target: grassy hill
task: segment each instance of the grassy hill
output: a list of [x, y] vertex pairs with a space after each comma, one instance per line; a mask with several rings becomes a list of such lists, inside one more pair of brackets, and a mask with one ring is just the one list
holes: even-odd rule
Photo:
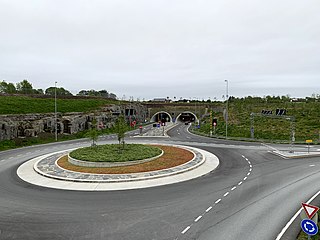
[[[39, 98], [27, 96], [0, 96], [0, 114], [16, 114], [39, 113], [47, 113], [54, 112], [54, 98]], [[85, 112], [96, 109], [104, 105], [117, 102], [114, 100], [99, 98], [63, 98], [64, 99], [57, 97], [57, 111], [62, 113], [69, 112]]]
[[[286, 109], [287, 111], [286, 115], [295, 117], [295, 120], [293, 124], [295, 132], [295, 137], [296, 141], [303, 142], [307, 139], [311, 139], [315, 142], [319, 142], [320, 134], [320, 103], [313, 99], [302, 102], [291, 102], [287, 100], [279, 99], [245, 98], [247, 99], [230, 99], [228, 108], [229, 110], [228, 136], [238, 138], [250, 138], [251, 121], [250, 116], [251, 113], [261, 113], [262, 110], [268, 110], [273, 111], [273, 117], [277, 108]], [[285, 141], [289, 142], [291, 134], [291, 122], [287, 119], [276, 119], [264, 116], [254, 116], [254, 134], [256, 139], [267, 139], [273, 141]], [[225, 136], [225, 122], [223, 114], [220, 110], [212, 113], [218, 120], [218, 124], [216, 128], [216, 132], [217, 136]], [[210, 131], [209, 116], [203, 120], [200, 129], [194, 131], [207, 135], [208, 135]], [[214, 110], [215, 106], [213, 105], [212, 109]]]

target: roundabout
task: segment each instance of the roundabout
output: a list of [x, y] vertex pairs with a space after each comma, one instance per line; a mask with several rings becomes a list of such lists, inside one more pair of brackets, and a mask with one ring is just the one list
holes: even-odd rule
[[214, 170], [219, 164], [219, 159], [213, 154], [197, 148], [184, 146], [170, 145], [172, 147], [179, 149], [184, 149], [193, 154], [193, 158], [185, 163], [172, 167], [153, 171], [128, 173], [122, 174], [100, 174], [84, 172], [77, 172], [62, 168], [58, 163], [60, 158], [67, 155], [75, 149], [66, 150], [40, 156], [24, 163], [17, 169], [17, 175], [26, 182], [36, 185], [44, 187], [68, 190], [91, 191], [99, 191], [122, 190], [160, 186], [190, 180], [204, 175]]

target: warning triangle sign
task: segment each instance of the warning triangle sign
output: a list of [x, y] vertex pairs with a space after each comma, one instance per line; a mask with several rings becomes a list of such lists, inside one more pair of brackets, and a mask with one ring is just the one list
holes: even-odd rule
[[316, 213], [319, 209], [319, 207], [304, 203], [302, 203], [302, 207], [303, 207], [305, 212], [309, 219], [313, 219], [312, 218]]

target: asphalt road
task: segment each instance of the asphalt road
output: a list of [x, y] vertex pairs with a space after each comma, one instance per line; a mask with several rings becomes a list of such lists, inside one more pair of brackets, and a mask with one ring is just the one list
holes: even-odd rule
[[[17, 177], [16, 170], [21, 163], [40, 155], [54, 151], [89, 145], [88, 139], [30, 147], [0, 152], [0, 239], [64, 239], [113, 239], [117, 240], [188, 239], [241, 239], [245, 240], [254, 239], [274, 239], [288, 221], [300, 207], [300, 203], [307, 200], [319, 190], [320, 172], [320, 158], [286, 160], [268, 153], [268, 147], [260, 144], [209, 139], [192, 135], [187, 130], [185, 125], [179, 125], [167, 132], [172, 138], [128, 138], [128, 141], [159, 142], [175, 143], [193, 146], [212, 152], [220, 158], [220, 165], [216, 170], [200, 178], [181, 183], [146, 189], [106, 192], [89, 192], [57, 190], [34, 186], [24, 182]], [[102, 140], [108, 142], [116, 142], [115, 135]]]

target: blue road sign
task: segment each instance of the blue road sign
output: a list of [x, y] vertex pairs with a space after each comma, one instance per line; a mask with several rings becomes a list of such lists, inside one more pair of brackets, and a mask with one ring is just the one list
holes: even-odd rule
[[304, 232], [308, 235], [312, 236], [317, 234], [318, 230], [317, 224], [311, 220], [309, 219], [305, 219], [301, 221], [301, 227]]

